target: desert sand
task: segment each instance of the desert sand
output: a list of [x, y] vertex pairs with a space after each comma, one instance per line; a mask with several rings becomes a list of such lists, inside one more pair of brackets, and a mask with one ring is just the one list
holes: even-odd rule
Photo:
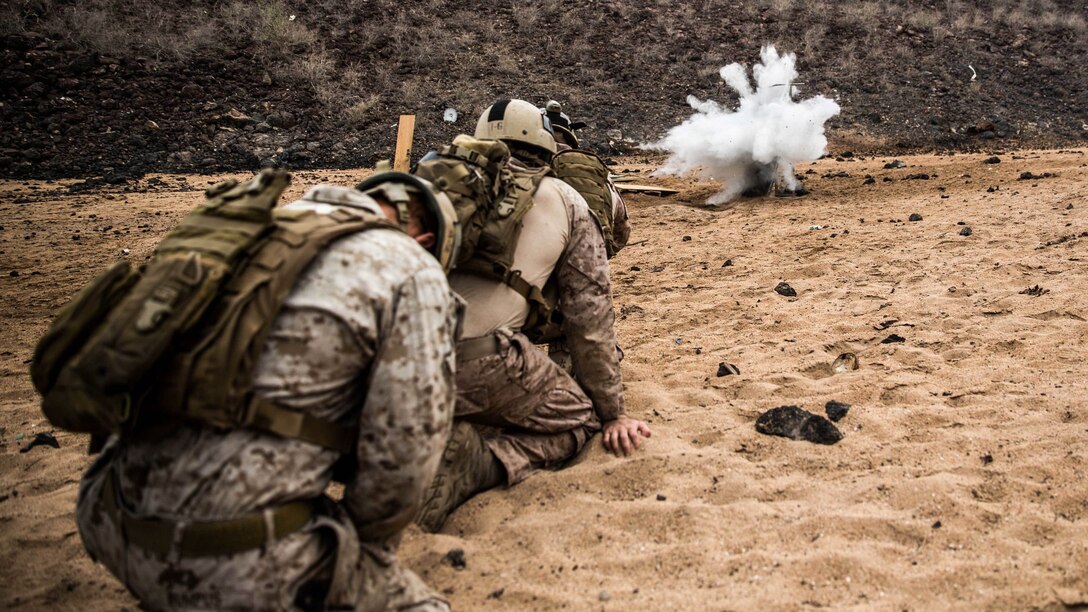
[[[642, 171], [640, 182], [655, 181], [682, 191], [671, 197], [631, 195], [632, 244], [611, 262], [629, 414], [649, 421], [655, 434], [633, 458], [606, 455], [598, 441], [566, 470], [540, 474], [509, 490], [491, 490], [459, 509], [441, 534], [406, 534], [402, 560], [448, 597], [457, 610], [1081, 609], [1088, 605], [1088, 150], [998, 152], [1000, 164], [983, 163], [990, 153], [902, 157], [905, 168], [883, 169], [894, 157], [826, 159], [797, 168], [812, 194], [802, 198], [746, 198], [714, 209], [701, 203], [717, 189], [704, 180], [644, 178], [653, 165], [627, 159], [627, 170]], [[131, 183], [83, 189], [74, 182], [0, 182], [0, 607], [5, 609], [131, 609], [137, 604], [106, 571], [84, 553], [73, 521], [78, 480], [88, 461], [85, 436], [55, 432], [61, 447], [19, 451], [38, 432], [48, 431], [26, 370], [36, 340], [55, 312], [90, 276], [122, 256], [137, 261], [222, 176], [149, 176]], [[853, 405], [839, 425], [846, 438], [831, 447], [761, 435], [753, 428], [759, 413], [776, 406], [797, 405], [819, 414], [830, 399]], [[351, 171], [297, 174], [290, 195], [300, 194], [306, 183], [348, 183], [362, 175]], [[842, 352], [856, 353], [861, 368], [834, 374], [830, 363]], [[443, 560], [453, 548], [465, 552], [467, 568], [456, 569]], [[716, 376], [720, 361], [736, 365], [740, 375]], [[773, 287], [785, 280], [798, 292], [790, 299]]]

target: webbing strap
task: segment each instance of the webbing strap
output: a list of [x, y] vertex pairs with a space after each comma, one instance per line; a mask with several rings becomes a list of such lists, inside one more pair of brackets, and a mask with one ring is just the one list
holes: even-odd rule
[[546, 304], [543, 294], [541, 289], [530, 283], [522, 277], [520, 270], [509, 270], [503, 277], [502, 282], [518, 293], [528, 301], [532, 303]]
[[475, 151], [466, 147], [463, 147], [453, 144], [443, 148], [440, 154], [444, 156], [454, 157], [485, 168], [489, 165], [489, 161], [486, 157]]
[[308, 413], [289, 409], [270, 401], [258, 397], [254, 397], [249, 400], [248, 408], [243, 426], [250, 427], [292, 439], [297, 439], [345, 454], [353, 450], [355, 436], [352, 430], [340, 424], [316, 417]]
[[166, 557], [177, 543], [179, 556], [186, 557], [227, 556], [245, 552], [262, 547], [272, 539], [279, 540], [301, 529], [315, 515], [311, 501], [296, 501], [271, 509], [271, 526], [265, 521], [265, 512], [256, 512], [225, 520], [181, 522], [168, 519], [137, 517], [127, 510], [121, 502], [118, 488], [115, 483], [116, 473], [111, 471], [106, 477], [100, 498], [105, 511], [118, 526], [125, 541], [160, 557]]

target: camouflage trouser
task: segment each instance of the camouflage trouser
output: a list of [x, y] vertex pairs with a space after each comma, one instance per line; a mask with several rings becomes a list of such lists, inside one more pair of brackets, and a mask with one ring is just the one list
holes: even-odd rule
[[577, 382], [523, 334], [499, 331], [499, 353], [458, 363], [456, 418], [487, 427], [483, 432], [486, 443], [506, 469], [509, 484], [520, 482], [537, 469], [554, 467], [574, 457], [600, 428], [592, 403]]
[[161, 558], [125, 541], [116, 522], [102, 503], [106, 478], [115, 478], [108, 456], [101, 457], [82, 480], [77, 508], [77, 523], [86, 549], [129, 588], [145, 608], [156, 610], [279, 610], [314, 609], [449, 611], [449, 605], [426, 586], [414, 573], [400, 566], [395, 559], [396, 542], [384, 546], [360, 542], [354, 525], [339, 507], [331, 502], [301, 530], [254, 550], [226, 557], [180, 557], [174, 553]]

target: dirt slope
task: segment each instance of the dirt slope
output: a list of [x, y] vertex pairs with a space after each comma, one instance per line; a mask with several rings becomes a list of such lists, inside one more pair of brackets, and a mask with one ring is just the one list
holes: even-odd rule
[[[717, 70], [733, 61], [753, 65], [765, 43], [797, 54], [803, 95], [821, 94], [838, 99], [843, 113], [829, 124], [833, 139], [856, 152], [1083, 145], [1088, 135], [1088, 65], [1088, 7], [1084, 0], [836, 0], [685, 1], [617, 0], [465, 3], [459, 0], [399, 1], [395, 0], [231, 1], [13, 0], [0, 8], [0, 177], [139, 176], [146, 172], [248, 170], [273, 163], [294, 168], [372, 166], [378, 159], [391, 157], [398, 113], [418, 115], [416, 157], [474, 127], [477, 115], [495, 99], [518, 96], [540, 104], [555, 97], [588, 126], [583, 135], [589, 145], [611, 156], [658, 137], [690, 114], [687, 94], [730, 102]], [[461, 113], [454, 124], [441, 119], [449, 106]]]

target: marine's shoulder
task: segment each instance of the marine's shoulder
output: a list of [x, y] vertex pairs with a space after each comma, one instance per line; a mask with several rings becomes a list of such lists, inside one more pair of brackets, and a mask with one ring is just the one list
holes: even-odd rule
[[541, 181], [536, 194], [537, 197], [555, 197], [561, 199], [570, 209], [583, 208], [588, 209], [588, 205], [582, 195], [575, 189], [563, 180], [553, 176], [547, 176]]
[[359, 264], [369, 264], [390, 272], [397, 272], [407, 276], [428, 271], [443, 272], [436, 259], [431, 255], [412, 238], [398, 229], [378, 227], [358, 232], [332, 244], [329, 249], [331, 254], [354, 258]]

